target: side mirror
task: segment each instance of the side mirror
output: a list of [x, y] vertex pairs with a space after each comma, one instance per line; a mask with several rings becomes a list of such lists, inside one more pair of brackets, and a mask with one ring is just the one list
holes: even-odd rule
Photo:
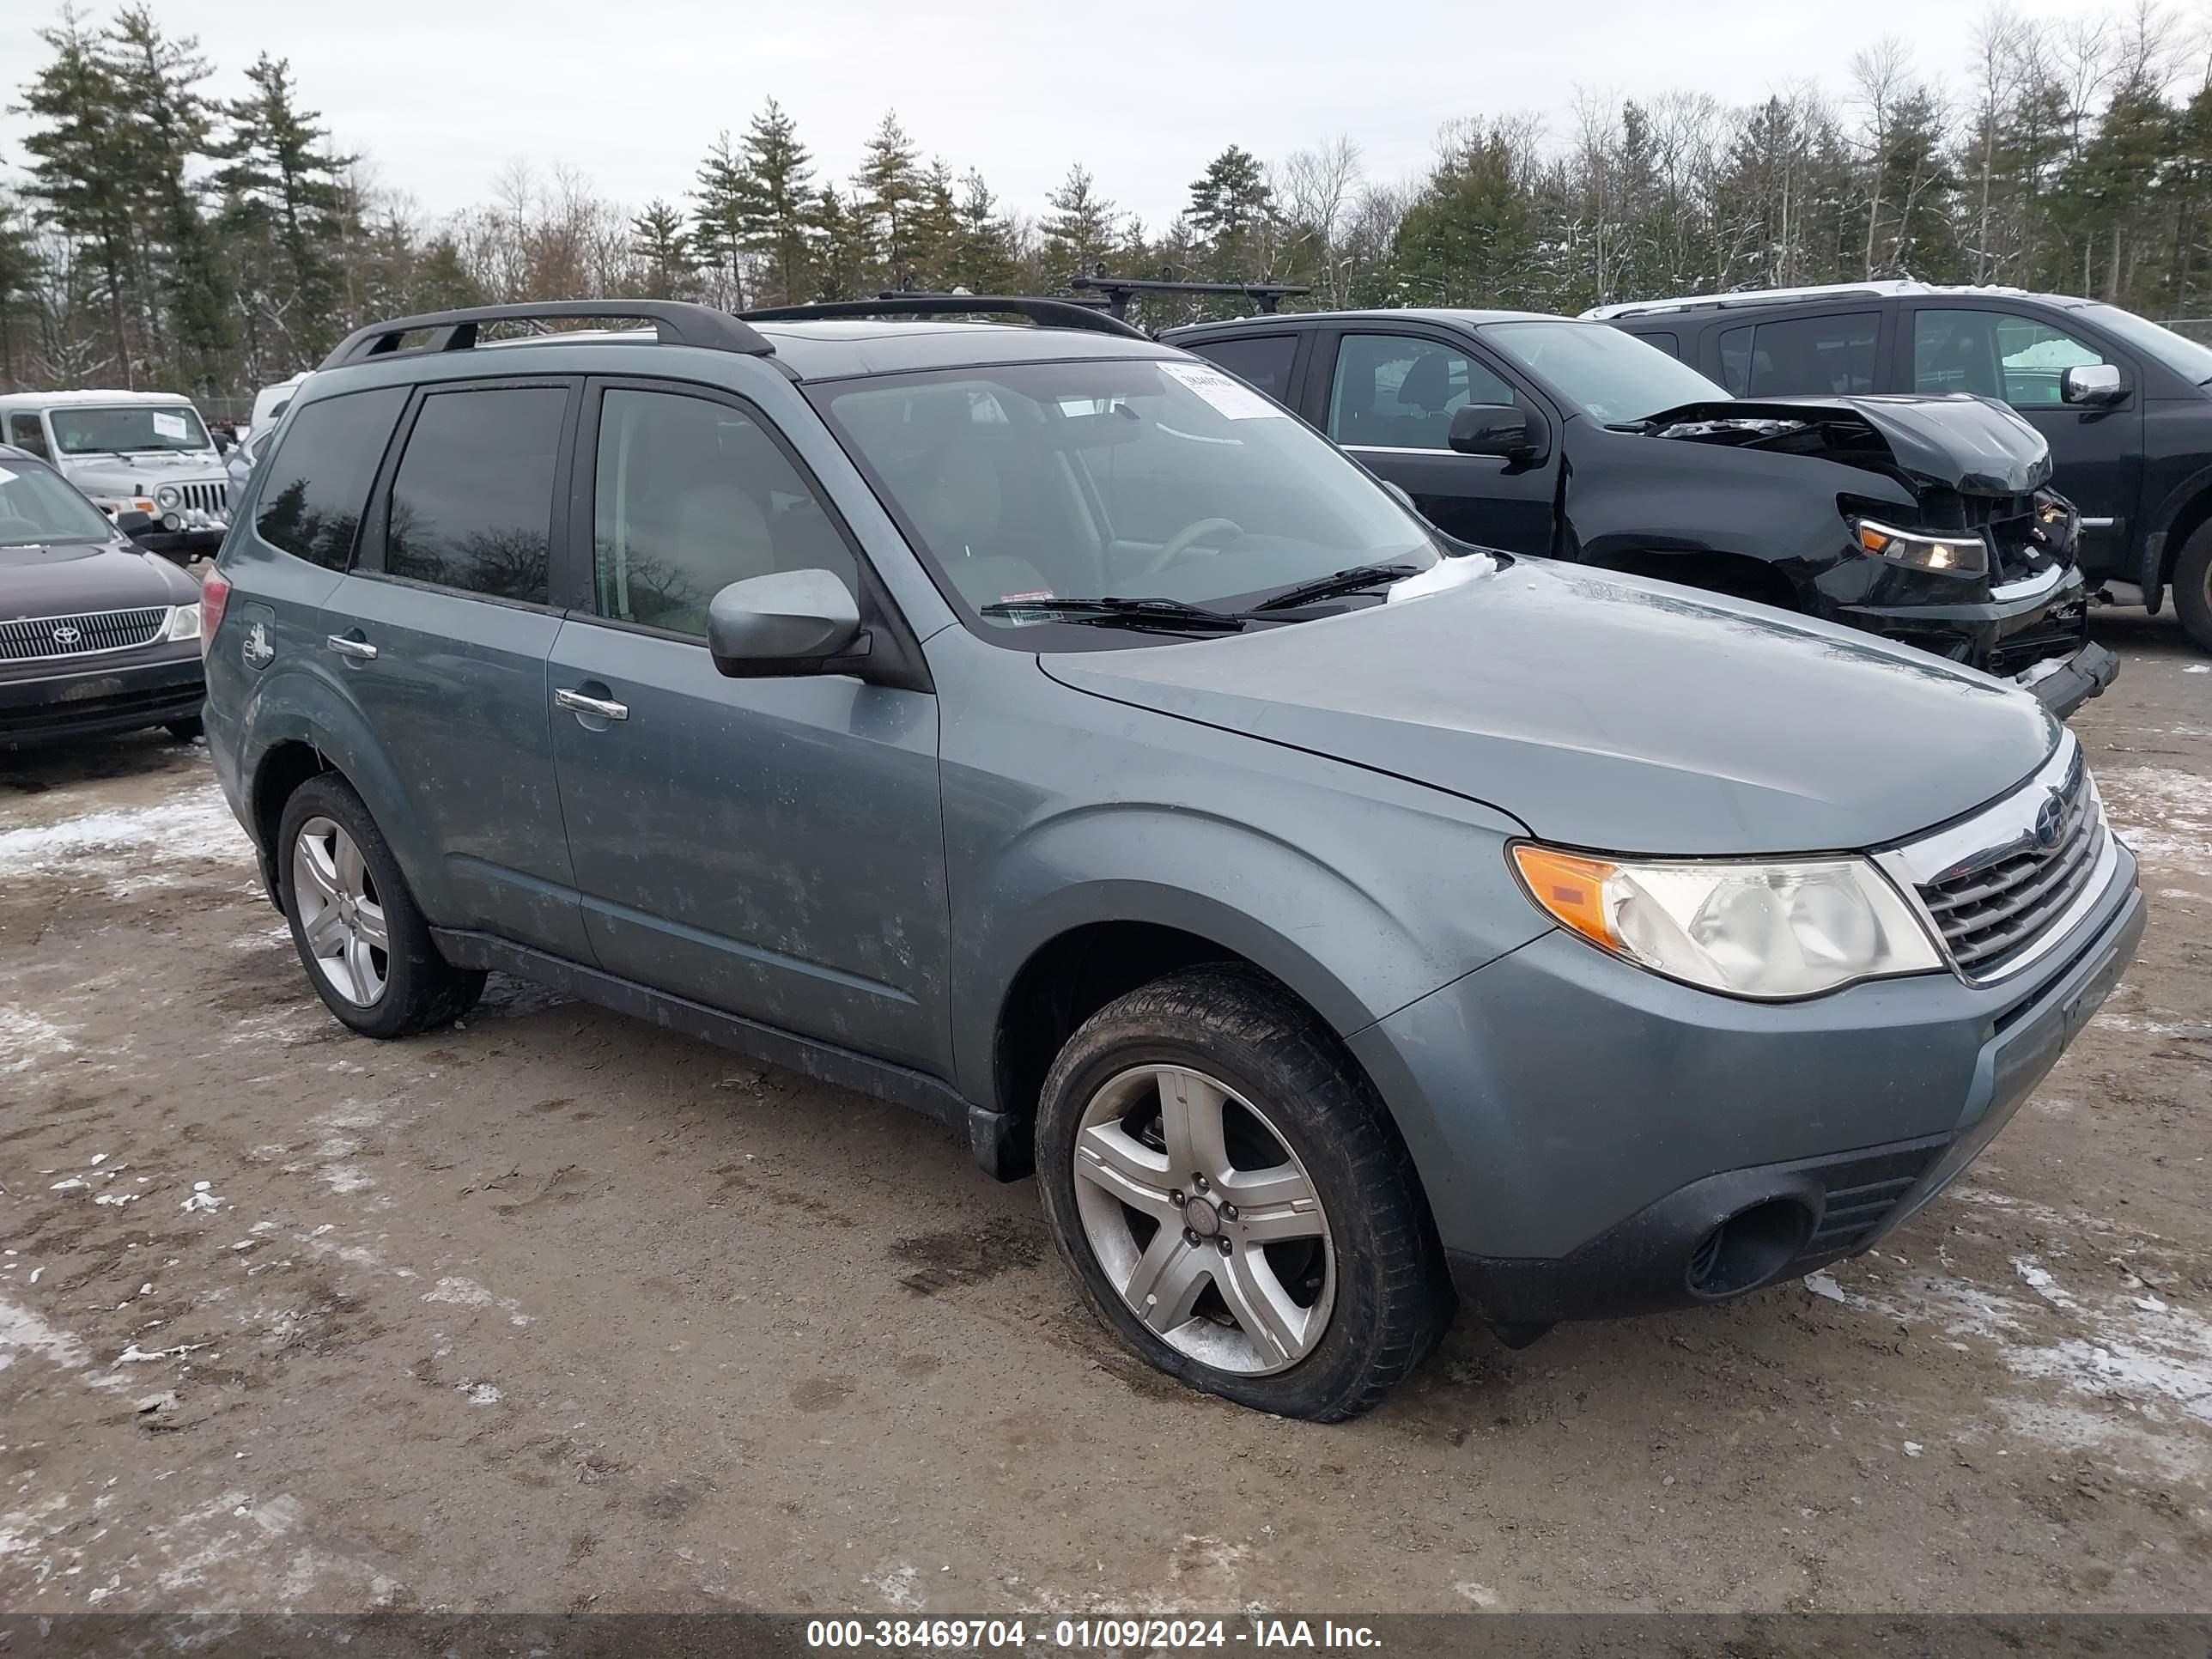
[[2069, 367], [2063, 371], [2061, 382], [2061, 401], [2068, 405], [2108, 406], [2124, 400], [2127, 391], [2123, 373], [2118, 366], [2106, 363]]
[[159, 528], [157, 520], [151, 515], [136, 509], [122, 509], [113, 514], [113, 521], [117, 528], [125, 535], [134, 539], [142, 539], [155, 532]]
[[836, 659], [864, 654], [867, 647], [855, 599], [843, 580], [825, 569], [811, 568], [777, 573], [731, 583], [715, 593], [709, 604], [708, 628], [708, 648], [718, 672], [730, 678], [769, 678], [824, 672]]
[[1408, 491], [1396, 483], [1389, 480], [1377, 479], [1383, 489], [1408, 513], [1418, 518], [1420, 514], [1413, 498]]
[[1542, 434], [1533, 430], [1528, 413], [1515, 404], [1469, 404], [1462, 406], [1452, 416], [1448, 435], [1449, 448], [1461, 454], [1491, 456], [1517, 461], [1536, 459], [1542, 450]]

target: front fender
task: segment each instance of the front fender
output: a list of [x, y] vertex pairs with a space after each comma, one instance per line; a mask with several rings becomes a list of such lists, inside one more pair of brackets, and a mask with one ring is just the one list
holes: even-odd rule
[[2162, 605], [2167, 553], [2179, 553], [2172, 538], [2176, 526], [2199, 501], [2212, 493], [2212, 465], [2197, 471], [2166, 493], [2148, 519], [2137, 576], [2148, 610], [2155, 615]]

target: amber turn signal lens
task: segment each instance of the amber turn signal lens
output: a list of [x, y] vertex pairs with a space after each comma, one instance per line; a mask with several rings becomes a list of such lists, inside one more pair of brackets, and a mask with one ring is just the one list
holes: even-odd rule
[[1513, 846], [1512, 854], [1517, 870], [1534, 902], [1559, 922], [1609, 950], [1620, 950], [1622, 942], [1606, 918], [1603, 897], [1604, 882], [1616, 872], [1617, 866], [1602, 860], [1582, 858], [1527, 842]]
[[1873, 554], [1881, 554], [1893, 538], [1867, 526], [1860, 526], [1856, 532], [1858, 541], [1864, 550]]

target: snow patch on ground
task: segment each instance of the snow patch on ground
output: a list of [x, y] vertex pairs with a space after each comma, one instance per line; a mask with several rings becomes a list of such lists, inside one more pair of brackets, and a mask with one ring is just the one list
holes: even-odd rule
[[15, 878], [77, 865], [126, 884], [146, 879], [146, 872], [127, 868], [132, 854], [144, 854], [161, 863], [185, 865], [251, 859], [252, 847], [218, 787], [210, 779], [151, 806], [99, 811], [52, 823], [0, 830], [0, 877]]
[[2097, 781], [2108, 813], [2123, 842], [2142, 859], [2196, 873], [2212, 873], [2212, 780], [2172, 768], [2128, 767], [2098, 772]]
[[72, 1334], [55, 1329], [33, 1310], [0, 1299], [0, 1371], [9, 1369], [20, 1353], [37, 1354], [68, 1369], [79, 1369], [88, 1364], [91, 1357], [83, 1342]]
[[27, 1071], [43, 1061], [74, 1052], [76, 1047], [64, 1030], [39, 1014], [16, 1003], [0, 1004], [0, 1075]]

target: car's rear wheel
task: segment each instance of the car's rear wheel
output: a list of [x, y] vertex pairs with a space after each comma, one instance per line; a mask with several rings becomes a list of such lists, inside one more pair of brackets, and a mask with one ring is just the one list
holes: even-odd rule
[[182, 743], [190, 743], [202, 737], [204, 730], [204, 720], [199, 715], [165, 722], [164, 729], [176, 740]]
[[1346, 1419], [1375, 1405], [1425, 1354], [1447, 1321], [1450, 1303], [1408, 1158], [1366, 1084], [1321, 1022], [1267, 981], [1237, 969], [1208, 967], [1181, 973], [1136, 990], [1099, 1011], [1071, 1037], [1044, 1084], [1036, 1134], [1044, 1210], [1060, 1248], [1098, 1316], [1154, 1366], [1195, 1387], [1283, 1416], [1325, 1420]]
[[2212, 652], [2212, 522], [2198, 529], [2183, 548], [2177, 561], [2172, 581], [2176, 607], [2185, 630], [2199, 647]]
[[308, 780], [289, 799], [281, 817], [276, 852], [281, 895], [298, 952], [316, 991], [337, 1018], [358, 1033], [380, 1038], [406, 1036], [453, 1021], [475, 1004], [483, 989], [484, 973], [454, 969], [441, 957], [386, 844], [364, 804], [343, 781], [327, 774]]

